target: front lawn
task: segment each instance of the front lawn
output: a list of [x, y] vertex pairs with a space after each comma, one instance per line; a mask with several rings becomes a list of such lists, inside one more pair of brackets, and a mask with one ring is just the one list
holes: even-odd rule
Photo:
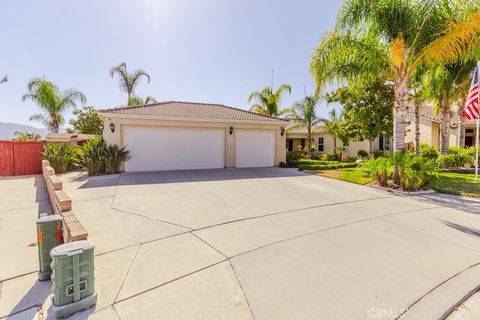
[[[438, 178], [433, 183], [433, 189], [438, 192], [452, 194], [474, 197], [480, 197], [480, 184], [474, 184], [474, 174], [443, 172], [438, 172]], [[345, 181], [362, 185], [364, 185], [374, 181], [365, 171], [360, 168], [349, 168], [347, 169], [323, 170], [316, 171], [315, 174], [321, 176]]]
[[439, 172], [437, 181], [434, 182], [433, 189], [439, 192], [453, 194], [468, 196], [473, 197], [480, 197], [480, 184], [474, 184], [474, 174], [445, 172]]
[[317, 171], [316, 174], [320, 176], [336, 179], [358, 184], [363, 185], [373, 182], [373, 178], [369, 177], [368, 173], [361, 169], [357, 168], [350, 168], [346, 169], [324, 170]]

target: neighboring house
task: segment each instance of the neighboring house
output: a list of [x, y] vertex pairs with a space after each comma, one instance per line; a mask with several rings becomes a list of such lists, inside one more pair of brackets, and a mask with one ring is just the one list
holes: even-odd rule
[[[433, 106], [425, 104], [420, 111], [420, 141], [439, 148], [440, 142], [440, 124], [441, 118], [433, 112]], [[305, 147], [306, 143], [307, 133], [306, 128], [296, 127], [292, 121], [287, 128], [287, 133], [286, 148], [290, 151]], [[319, 152], [332, 153], [334, 150], [333, 136], [325, 131], [321, 127], [317, 127], [313, 134], [312, 145], [315, 145]], [[450, 146], [459, 146], [460, 129], [457, 112], [453, 110], [451, 118]], [[414, 143], [415, 139], [415, 122], [413, 110], [412, 109], [407, 112], [407, 122], [405, 143]], [[376, 138], [374, 142], [374, 151], [381, 150], [386, 152], [390, 152], [393, 145], [393, 137], [383, 135]], [[362, 149], [368, 152], [369, 148], [368, 140], [358, 142], [350, 142], [343, 153], [347, 156], [356, 156], [358, 151]], [[466, 120], [464, 124], [463, 130], [465, 130], [465, 142], [464, 146], [471, 146], [475, 144], [475, 122]], [[341, 141], [337, 140], [337, 146], [342, 146]]]
[[285, 161], [285, 129], [288, 124], [286, 120], [270, 117], [223, 105], [215, 104], [170, 101], [160, 103], [100, 110], [100, 114], [104, 119], [104, 129], [103, 136], [107, 143], [127, 147], [133, 158], [125, 163], [125, 171], [141, 171], [195, 169], [259, 167], [274, 167]]
[[48, 133], [45, 138], [46, 141], [50, 143], [65, 143], [81, 145], [85, 143], [88, 139], [91, 139], [95, 137], [95, 135], [88, 134], [72, 133]]

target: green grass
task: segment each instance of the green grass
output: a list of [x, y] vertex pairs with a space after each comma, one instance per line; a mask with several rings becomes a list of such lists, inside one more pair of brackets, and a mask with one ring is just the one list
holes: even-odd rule
[[438, 179], [433, 183], [433, 187], [436, 191], [444, 193], [460, 195], [474, 197], [480, 197], [480, 183], [474, 184], [474, 174], [445, 172], [438, 172]]
[[[452, 194], [474, 197], [480, 197], [480, 184], [474, 184], [474, 174], [443, 172], [438, 172], [438, 179], [434, 180], [432, 188], [438, 192]], [[319, 170], [315, 173], [320, 176], [341, 180], [362, 185], [373, 182], [373, 178], [369, 177], [366, 172], [359, 168], [349, 168], [347, 169]]]
[[373, 179], [364, 171], [358, 168], [346, 168], [348, 169], [325, 170], [321, 170], [316, 172], [317, 175], [321, 176], [349, 182], [358, 184], [363, 185], [373, 182]]

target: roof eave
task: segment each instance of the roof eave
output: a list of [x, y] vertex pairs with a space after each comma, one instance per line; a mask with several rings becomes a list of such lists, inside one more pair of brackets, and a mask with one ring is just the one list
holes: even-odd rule
[[289, 122], [286, 120], [282, 120], [278, 119], [272, 120], [249, 120], [227, 119], [219, 119], [197, 118], [175, 117], [168, 117], [152, 115], [121, 114], [116, 113], [100, 112], [99, 115], [105, 118], [129, 119], [146, 120], [178, 121], [204, 122], [227, 123], [249, 123], [266, 124], [282, 126], [286, 126]]

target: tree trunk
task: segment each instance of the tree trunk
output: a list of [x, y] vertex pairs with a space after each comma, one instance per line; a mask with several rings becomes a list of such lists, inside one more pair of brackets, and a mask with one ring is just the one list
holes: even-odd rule
[[415, 102], [414, 108], [415, 120], [415, 155], [418, 156], [420, 155], [420, 106], [418, 101], [416, 99]]
[[[394, 87], [394, 108], [393, 112], [394, 116], [394, 146], [393, 151], [396, 152], [404, 153], [405, 141], [405, 123], [406, 113], [408, 106], [408, 84], [409, 78], [408, 80], [406, 69], [400, 71], [398, 77], [395, 82]], [[394, 170], [393, 177], [394, 183], [399, 184], [400, 180], [399, 171], [397, 166], [394, 166]]]
[[450, 110], [449, 106], [448, 101], [446, 98], [442, 98], [440, 102], [441, 121], [440, 128], [440, 153], [443, 155], [448, 154], [449, 148], [450, 125]]
[[465, 132], [464, 121], [465, 123], [464, 107], [466, 102], [463, 98], [459, 103], [458, 112], [457, 110], [458, 116], [458, 122], [459, 120], [458, 129], [459, 130], [458, 137], [458, 146], [463, 147], [465, 147]]
[[307, 129], [307, 140], [306, 142], [307, 154], [311, 154], [311, 129], [309, 126]]
[[373, 144], [374, 140], [372, 139], [367, 140], [369, 141], [369, 158], [372, 159], [373, 159]]

